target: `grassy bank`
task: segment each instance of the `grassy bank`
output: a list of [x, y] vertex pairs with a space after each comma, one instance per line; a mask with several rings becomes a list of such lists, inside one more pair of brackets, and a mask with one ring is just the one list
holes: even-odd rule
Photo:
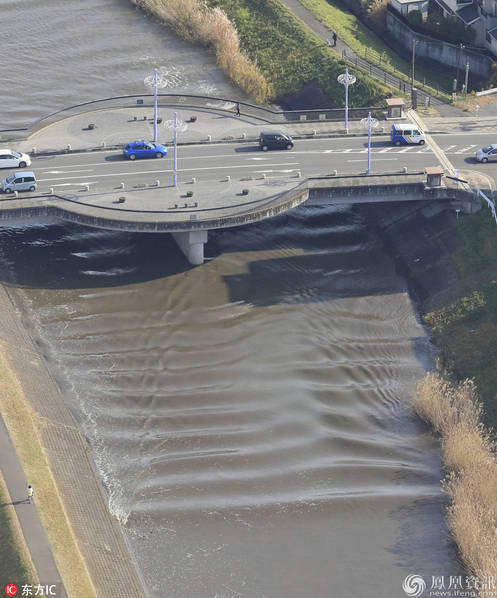
[[456, 264], [461, 287], [460, 298], [438, 310], [425, 314], [424, 322], [430, 326], [435, 343], [439, 349], [442, 364], [456, 379], [473, 378], [484, 406], [484, 419], [487, 424], [497, 428], [497, 237], [497, 226], [486, 207], [473, 216], [457, 219], [454, 233], [459, 235], [462, 245], [449, 257]]
[[240, 41], [236, 30], [223, 11], [218, 8], [210, 8], [200, 0], [132, 0], [135, 4], [158, 18], [163, 22], [173, 28], [179, 35], [185, 39], [203, 44], [213, 50], [220, 67], [234, 83], [259, 103], [264, 103], [270, 97], [270, 89], [264, 77], [256, 66], [240, 49]]
[[[337, 82], [338, 75], [344, 72], [345, 64], [316, 36], [309, 30], [289, 11], [276, 0], [207, 0], [208, 9], [227, 16], [234, 29], [217, 27], [211, 28], [206, 33], [204, 24], [201, 30], [197, 25], [197, 6], [202, 4], [197, 0], [132, 0], [139, 6], [157, 16], [183, 37], [203, 44], [214, 49], [219, 65], [230, 78], [256, 101], [262, 103], [263, 98], [273, 101], [298, 91], [311, 82], [320, 86], [336, 107], [344, 104], [344, 87]], [[232, 51], [238, 47], [264, 79], [260, 93], [246, 84], [238, 72], [241, 68], [237, 65], [228, 71], [220, 53], [222, 37], [230, 37]], [[385, 89], [360, 71], [353, 70], [358, 80], [349, 90], [349, 101], [351, 106], [365, 106], [377, 104], [386, 93]], [[169, 14], [173, 7], [186, 7], [181, 18], [172, 18]], [[235, 34], [238, 42], [233, 41]]]
[[95, 598], [96, 595], [66, 516], [56, 485], [43, 451], [34, 414], [15, 375], [8, 357], [8, 348], [0, 347], [0, 381], [2, 388], [0, 395], [0, 409], [27, 478], [36, 490], [36, 507], [50, 543], [56, 563], [70, 597]]
[[33, 585], [39, 582], [16, 515], [14, 508], [11, 503], [12, 501], [4, 482], [0, 473], [0, 580], [6, 583], [13, 583], [20, 589], [24, 583]]
[[[332, 4], [325, 0], [300, 0], [302, 4], [320, 20], [326, 27], [337, 32], [338, 37], [352, 49], [357, 55], [406, 81], [410, 83], [411, 73], [411, 64], [409, 60], [404, 60], [395, 52], [377, 35], [367, 27], [338, 0], [333, 0]], [[424, 67], [418, 61], [415, 71], [416, 79], [421, 87], [432, 94], [448, 101], [451, 96], [438, 90], [451, 90], [453, 76], [442, 72], [439, 73]]]
[[443, 483], [450, 500], [448, 511], [448, 526], [457, 545], [462, 559], [468, 569], [482, 580], [497, 574], [497, 465], [494, 445], [489, 434], [480, 424], [482, 405], [477, 401], [475, 385], [472, 381], [465, 380], [457, 384], [444, 380], [438, 373], [429, 373], [417, 386], [415, 409], [424, 420], [430, 423], [442, 439], [442, 458], [448, 474]]

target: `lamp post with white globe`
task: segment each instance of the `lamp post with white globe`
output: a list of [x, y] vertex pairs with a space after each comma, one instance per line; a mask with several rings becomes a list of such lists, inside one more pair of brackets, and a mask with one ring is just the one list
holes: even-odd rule
[[168, 82], [166, 77], [163, 73], [159, 73], [158, 69], [156, 67], [153, 75], [145, 77], [144, 82], [145, 86], [150, 89], [153, 89], [154, 93], [154, 140], [153, 138], [154, 143], [157, 143], [157, 92], [158, 88], [162, 88], [167, 86]]
[[348, 68], [346, 68], [345, 73], [341, 74], [337, 77], [338, 82], [345, 86], [345, 131], [348, 135], [348, 87], [356, 82], [356, 77], [348, 72]]
[[164, 127], [168, 129], [172, 129], [174, 132], [174, 146], [173, 169], [173, 186], [176, 187], [177, 185], [177, 133], [178, 131], [182, 132], [187, 130], [188, 125], [184, 122], [177, 118], [177, 114], [178, 113], [174, 112], [174, 118], [165, 122]]
[[371, 129], [376, 127], [380, 122], [376, 119], [371, 117], [371, 112], [369, 112], [367, 118], [361, 119], [361, 126], [368, 129], [368, 157], [367, 174], [370, 175], [370, 167], [371, 161], [370, 162], [371, 139]]

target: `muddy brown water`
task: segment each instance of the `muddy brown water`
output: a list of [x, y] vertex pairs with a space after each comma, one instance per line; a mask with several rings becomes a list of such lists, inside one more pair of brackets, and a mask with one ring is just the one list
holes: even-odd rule
[[[404, 280], [397, 272], [392, 257], [359, 208], [302, 208], [258, 225], [210, 233], [206, 264], [190, 269], [169, 235], [126, 234], [71, 226], [3, 228], [0, 237], [1, 278], [90, 446], [94, 463], [108, 496], [110, 510], [119, 520], [149, 597], [158, 598], [404, 597], [401, 585], [406, 575], [455, 575], [460, 570], [444, 524], [438, 444], [409, 411], [410, 395], [431, 359], [429, 341], [419, 323]], [[57, 108], [97, 96], [141, 92], [144, 77], [158, 64], [174, 65], [178, 89], [229, 95], [231, 88], [214, 67], [212, 58], [170, 35], [122, 1], [0, 0], [3, 22], [10, 24], [0, 42], [12, 55], [1, 89], [3, 123], [19, 124]]]

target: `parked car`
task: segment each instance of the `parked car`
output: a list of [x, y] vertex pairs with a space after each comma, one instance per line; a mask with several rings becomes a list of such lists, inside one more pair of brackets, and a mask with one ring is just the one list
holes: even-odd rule
[[289, 150], [293, 148], [294, 144], [293, 140], [289, 135], [276, 131], [268, 131], [264, 132], [261, 132], [259, 138], [259, 145], [262, 151], [266, 151], [269, 149], [285, 149]]
[[397, 146], [408, 144], [413, 144], [424, 145], [426, 140], [424, 133], [418, 129], [414, 124], [393, 124], [391, 132], [391, 142]]
[[476, 160], [480, 162], [486, 163], [490, 161], [497, 161], [497, 144], [492, 144], [490, 145], [478, 150], [475, 154]]
[[0, 149], [0, 168], [18, 168], [16, 167], [24, 168], [32, 164], [29, 155], [8, 149]]
[[145, 141], [134, 141], [129, 143], [124, 147], [123, 152], [124, 157], [133, 160], [143, 158], [161, 158], [167, 155], [168, 151], [166, 147], [163, 145]]
[[5, 193], [11, 193], [15, 191], [35, 191], [37, 188], [37, 184], [35, 174], [30, 171], [19, 171], [2, 180], [1, 187]]

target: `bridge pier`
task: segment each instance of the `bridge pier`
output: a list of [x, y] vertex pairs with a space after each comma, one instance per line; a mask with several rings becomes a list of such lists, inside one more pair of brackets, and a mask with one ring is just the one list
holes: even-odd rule
[[204, 244], [207, 242], [208, 234], [207, 230], [202, 230], [196, 231], [173, 232], [172, 235], [178, 245], [191, 265], [201, 265], [204, 261]]

